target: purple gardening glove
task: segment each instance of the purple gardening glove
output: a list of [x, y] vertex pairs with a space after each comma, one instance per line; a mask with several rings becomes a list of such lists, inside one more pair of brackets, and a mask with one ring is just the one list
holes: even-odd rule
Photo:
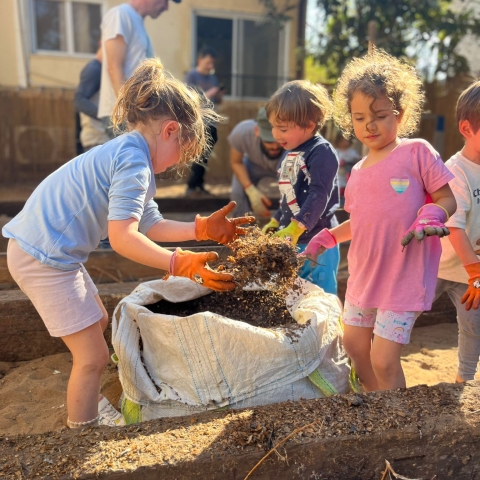
[[442, 237], [451, 234], [445, 224], [448, 219], [448, 213], [444, 208], [436, 204], [427, 204], [418, 211], [417, 218], [411, 226], [401, 241], [403, 247], [407, 246], [414, 237], [419, 241], [423, 240], [427, 236], [437, 236]]
[[316, 261], [318, 257], [324, 253], [328, 249], [335, 247], [338, 244], [335, 238], [329, 230], [325, 228], [312, 238], [308, 244], [304, 252], [298, 256], [306, 256], [310, 260]]

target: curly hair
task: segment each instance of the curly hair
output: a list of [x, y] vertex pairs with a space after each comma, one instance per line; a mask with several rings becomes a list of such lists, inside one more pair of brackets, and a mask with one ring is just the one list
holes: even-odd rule
[[353, 127], [350, 106], [354, 93], [359, 92], [372, 98], [372, 103], [379, 97], [385, 96], [392, 102], [392, 108], [403, 114], [398, 129], [398, 136], [409, 136], [418, 128], [424, 100], [423, 84], [415, 68], [404, 62], [388, 54], [382, 50], [375, 49], [363, 57], [353, 59], [345, 68], [338, 81], [334, 96], [334, 105], [335, 109], [334, 118], [335, 122], [345, 135], [351, 138], [353, 134]]
[[278, 89], [272, 96], [265, 107], [268, 118], [283, 122], [293, 123], [298, 126], [305, 129], [309, 127], [312, 121], [315, 125], [314, 133], [319, 132], [324, 124], [332, 115], [333, 109], [333, 105], [327, 90], [322, 85], [314, 84], [307, 80], [296, 80], [287, 83]]
[[144, 60], [122, 87], [119, 93], [112, 117], [113, 127], [118, 132], [129, 131], [139, 124], [147, 124], [154, 120], [164, 119], [178, 121], [179, 129], [180, 157], [178, 165], [197, 160], [211, 147], [211, 140], [206, 131], [206, 125], [223, 119], [214, 112], [212, 103], [193, 89], [187, 86], [164, 69], [162, 63], [157, 59]]

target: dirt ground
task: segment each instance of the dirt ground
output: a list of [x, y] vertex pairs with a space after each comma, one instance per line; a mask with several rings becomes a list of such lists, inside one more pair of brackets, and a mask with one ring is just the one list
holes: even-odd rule
[[[41, 433], [53, 430], [58, 431], [64, 426], [66, 419], [65, 394], [71, 365], [71, 355], [67, 353], [49, 356], [29, 362], [7, 363], [0, 362], [0, 435], [8, 435]], [[454, 382], [457, 362], [457, 324], [439, 324], [434, 326], [414, 328], [411, 344], [405, 347], [402, 361], [409, 387], [421, 384], [433, 385], [442, 382]], [[111, 363], [107, 368], [102, 378], [102, 392], [116, 406], [121, 393], [121, 389], [115, 365]], [[476, 378], [480, 380], [480, 374]]]

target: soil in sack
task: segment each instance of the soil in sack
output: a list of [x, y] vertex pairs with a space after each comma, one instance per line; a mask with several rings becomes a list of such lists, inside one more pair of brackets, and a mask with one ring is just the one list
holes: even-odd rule
[[[305, 327], [295, 321], [286, 308], [286, 293], [301, 295], [300, 287], [295, 282], [301, 263], [297, 256], [297, 248], [292, 243], [281, 238], [264, 235], [255, 226], [245, 235], [240, 237], [228, 246], [233, 253], [225, 261], [217, 262], [217, 265], [211, 265], [215, 270], [233, 273], [237, 288], [230, 292], [216, 292], [194, 300], [180, 303], [173, 303], [163, 300], [155, 304], [146, 306], [151, 312], [183, 317], [207, 311], [232, 319], [242, 321], [254, 326], [269, 328], [285, 327], [291, 330]], [[265, 290], [243, 290], [244, 287], [254, 283], [262, 285]]]

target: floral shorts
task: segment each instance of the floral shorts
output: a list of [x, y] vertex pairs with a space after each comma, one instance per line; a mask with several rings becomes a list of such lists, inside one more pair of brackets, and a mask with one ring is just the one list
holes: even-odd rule
[[411, 331], [416, 320], [421, 312], [409, 311], [398, 311], [384, 310], [375, 308], [363, 309], [350, 303], [346, 299], [343, 314], [343, 324], [351, 326], [373, 328], [373, 333], [378, 336], [400, 344], [408, 344], [410, 339]]

